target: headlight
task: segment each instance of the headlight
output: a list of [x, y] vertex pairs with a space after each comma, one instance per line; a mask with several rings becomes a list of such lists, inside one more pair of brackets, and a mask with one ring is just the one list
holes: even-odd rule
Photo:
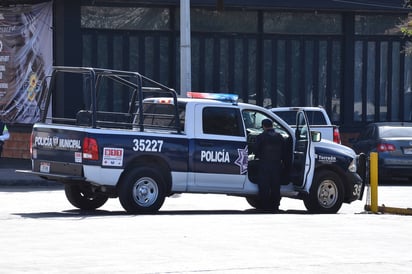
[[348, 170], [351, 172], [357, 172], [357, 163], [356, 159], [357, 158], [353, 159], [349, 165]]

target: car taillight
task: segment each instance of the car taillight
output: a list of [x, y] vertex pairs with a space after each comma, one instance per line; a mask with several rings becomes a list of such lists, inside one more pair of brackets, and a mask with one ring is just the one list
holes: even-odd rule
[[339, 129], [336, 127], [334, 127], [333, 134], [333, 142], [340, 144], [341, 144], [341, 141]]
[[84, 159], [93, 160], [98, 160], [99, 158], [99, 156], [98, 151], [99, 153], [98, 145], [96, 139], [87, 137], [85, 137], [83, 141], [83, 157]]
[[386, 143], [379, 143], [377, 146], [377, 151], [380, 152], [386, 152], [395, 151], [396, 149], [395, 145]]

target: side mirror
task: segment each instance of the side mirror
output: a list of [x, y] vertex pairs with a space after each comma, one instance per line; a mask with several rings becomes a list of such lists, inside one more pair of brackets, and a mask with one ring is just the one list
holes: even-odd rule
[[321, 132], [317, 131], [311, 131], [311, 140], [314, 142], [320, 142], [321, 140]]

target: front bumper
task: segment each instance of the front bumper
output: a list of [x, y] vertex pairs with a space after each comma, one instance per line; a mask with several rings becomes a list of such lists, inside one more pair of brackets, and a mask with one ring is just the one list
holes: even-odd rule
[[358, 173], [350, 172], [345, 173], [347, 181], [346, 179], [346, 181], [348, 185], [347, 187], [347, 191], [345, 197], [345, 202], [348, 203], [352, 202], [356, 200], [362, 200], [365, 186], [365, 182]]
[[356, 156], [357, 172], [352, 172], [348, 170], [345, 174], [347, 186], [346, 187], [347, 190], [345, 194], [345, 202], [350, 203], [356, 200], [362, 200], [365, 187], [367, 179], [367, 174], [368, 162], [367, 158], [365, 154], [362, 153]]

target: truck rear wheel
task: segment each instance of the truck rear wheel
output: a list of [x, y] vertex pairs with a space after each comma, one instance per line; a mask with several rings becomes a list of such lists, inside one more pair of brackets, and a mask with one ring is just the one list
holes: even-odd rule
[[330, 171], [320, 171], [315, 177], [308, 196], [304, 200], [305, 206], [309, 212], [314, 213], [337, 213], [341, 207], [343, 202], [344, 196], [344, 189], [341, 180], [338, 175], [334, 172]]
[[91, 190], [89, 186], [83, 186], [75, 184], [71, 184], [65, 183], [65, 194], [69, 202], [74, 206], [80, 209], [85, 210], [94, 210], [104, 205], [107, 201], [109, 197], [100, 193], [96, 193]]
[[119, 186], [119, 197], [122, 207], [129, 213], [150, 213], [158, 211], [164, 203], [165, 197], [165, 185], [163, 177], [155, 169], [148, 167], [141, 168], [133, 169], [128, 172], [122, 180]]

